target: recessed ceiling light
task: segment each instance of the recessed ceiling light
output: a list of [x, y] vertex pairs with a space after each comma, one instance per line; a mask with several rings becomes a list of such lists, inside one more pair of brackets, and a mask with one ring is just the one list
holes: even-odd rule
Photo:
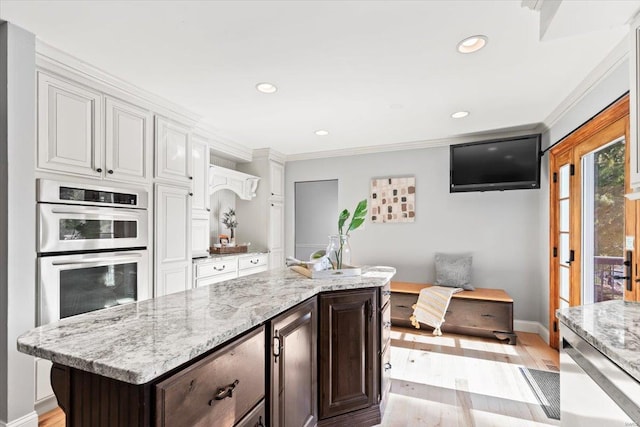
[[321, 136], [326, 136], [330, 133], [326, 130], [322, 130], [322, 129], [314, 132], [316, 135]]
[[269, 94], [274, 93], [278, 90], [276, 86], [273, 84], [266, 82], [261, 82], [256, 85], [256, 89], [260, 92]]
[[456, 119], [463, 118], [469, 115], [469, 112], [467, 111], [459, 111], [452, 114], [451, 113], [451, 117]]
[[466, 38], [458, 43], [457, 48], [458, 52], [463, 53], [472, 53], [477, 51], [483, 48], [487, 44], [488, 40], [487, 36], [481, 35], [477, 35]]

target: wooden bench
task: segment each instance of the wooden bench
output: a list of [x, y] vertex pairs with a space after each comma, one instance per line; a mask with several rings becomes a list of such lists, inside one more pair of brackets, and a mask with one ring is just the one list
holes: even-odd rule
[[[505, 341], [512, 345], [516, 344], [517, 337], [513, 329], [513, 300], [504, 290], [479, 288], [473, 291], [464, 291], [454, 294], [448, 309], [441, 330], [445, 332], [495, 338]], [[413, 312], [412, 306], [416, 303], [420, 290], [433, 285], [425, 284], [391, 281], [391, 321], [393, 325], [413, 328], [409, 319]], [[425, 324], [420, 327], [429, 327]]]

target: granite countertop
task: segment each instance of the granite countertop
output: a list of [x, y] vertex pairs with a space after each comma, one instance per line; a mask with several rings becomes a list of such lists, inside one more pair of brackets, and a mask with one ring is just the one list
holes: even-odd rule
[[289, 269], [272, 270], [245, 277], [152, 299], [79, 315], [33, 329], [20, 336], [17, 345], [19, 351], [64, 365], [134, 384], [144, 384], [281, 313], [320, 292], [383, 286], [393, 277], [396, 269], [389, 267], [368, 267], [363, 269], [363, 275], [358, 277], [327, 279], [309, 279]]
[[640, 382], [640, 303], [617, 301], [609, 301], [563, 309], [555, 311], [557, 318], [572, 330], [619, 366], [636, 380]]

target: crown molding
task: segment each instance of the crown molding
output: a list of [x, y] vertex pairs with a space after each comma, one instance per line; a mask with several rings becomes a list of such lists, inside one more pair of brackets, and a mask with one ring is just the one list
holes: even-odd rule
[[628, 38], [624, 38], [587, 76], [546, 118], [543, 122], [546, 129], [550, 129], [557, 123], [572, 109], [603, 81], [607, 77], [621, 65], [629, 57], [629, 42]]
[[267, 158], [270, 160], [276, 161], [282, 163], [288, 162], [288, 156], [271, 148], [263, 148], [259, 149], [253, 149], [253, 158]]
[[501, 138], [506, 138], [527, 135], [533, 133], [539, 133], [545, 126], [541, 123], [535, 123], [526, 125], [468, 134], [458, 135], [445, 138], [379, 145], [333, 150], [302, 153], [290, 155], [286, 155], [286, 161], [296, 161], [359, 155], [411, 150], [439, 147], [462, 143]]
[[76, 78], [82, 79], [84, 84], [89, 84], [93, 86], [97, 83], [104, 92], [125, 99], [132, 96], [147, 103], [146, 108], [153, 106], [155, 111], [164, 115], [177, 117], [191, 125], [200, 121], [202, 117], [184, 107], [130, 83], [59, 49], [52, 46], [36, 37], [36, 65], [64, 77], [68, 77], [70, 73]]
[[236, 142], [220, 136], [217, 129], [211, 124], [204, 122], [200, 122], [193, 128], [193, 133], [207, 140], [210, 151], [214, 156], [221, 157], [236, 162], [244, 163], [245, 162], [251, 162], [253, 158], [253, 150], [243, 145]]

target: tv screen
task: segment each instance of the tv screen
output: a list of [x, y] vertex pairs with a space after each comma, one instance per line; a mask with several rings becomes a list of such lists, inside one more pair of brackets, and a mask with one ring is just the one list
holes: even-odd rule
[[453, 145], [450, 148], [450, 192], [485, 191], [520, 189], [532, 189], [540, 187], [540, 134], [503, 139]]

